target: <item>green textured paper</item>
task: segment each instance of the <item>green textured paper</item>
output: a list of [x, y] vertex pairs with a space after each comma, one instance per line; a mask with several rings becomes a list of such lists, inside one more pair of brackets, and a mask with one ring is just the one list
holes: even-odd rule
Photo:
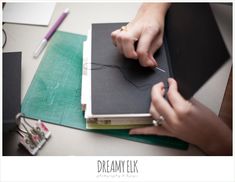
[[[86, 130], [85, 121], [81, 107], [81, 84], [83, 49], [83, 43], [86, 39], [87, 36], [57, 31], [52, 38], [44, 55], [36, 73], [30, 86], [22, 103], [21, 112], [30, 118], [40, 119], [52, 123], [65, 126]], [[150, 144], [154, 144], [182, 149], [187, 149], [188, 144], [178, 139], [168, 137], [148, 136], [130, 136], [128, 133], [129, 130], [88, 130], [90, 131], [105, 134], [116, 137]]]

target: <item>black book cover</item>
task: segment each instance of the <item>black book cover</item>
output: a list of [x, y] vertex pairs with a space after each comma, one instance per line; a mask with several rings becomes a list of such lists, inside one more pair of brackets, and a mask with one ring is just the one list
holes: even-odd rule
[[167, 14], [166, 21], [165, 36], [166, 34], [173, 75], [173, 76], [177, 81], [180, 93], [187, 99], [191, 98], [198, 89], [229, 59], [229, 54], [223, 40], [217, 25], [212, 11], [209, 4], [205, 3], [173, 3]]
[[16, 115], [20, 112], [21, 100], [21, 52], [11, 52], [7, 53], [3, 53], [2, 55], [3, 57], [2, 61], [3, 77], [3, 112], [3, 132], [2, 134], [3, 138], [2, 143], [3, 141], [2, 151], [3, 155], [25, 155], [29, 154], [25, 151], [27, 150], [22, 150], [18, 148], [19, 139], [18, 135], [16, 131], [17, 127], [16, 122]]
[[[166, 21], [164, 43], [160, 50], [156, 52], [154, 56], [159, 63], [159, 67], [167, 72], [162, 72], [156, 69], [144, 68], [139, 65], [138, 61], [131, 60], [124, 57], [112, 43], [111, 36], [111, 32], [119, 28], [127, 23], [118, 23], [92, 24], [92, 50], [91, 61], [92, 65], [91, 78], [92, 114], [140, 114], [149, 113], [150, 99], [150, 93], [153, 85], [161, 81], [167, 86], [167, 78], [174, 77], [177, 81], [179, 85], [179, 92], [187, 99], [191, 98], [196, 91], [224, 64], [228, 60], [229, 55], [222, 38], [212, 12], [209, 5], [205, 3], [182, 3], [184, 4], [177, 3], [172, 5], [167, 14]], [[107, 66], [96, 66], [101, 64]]]
[[7, 53], [3, 53], [3, 129], [5, 133], [16, 126], [16, 119], [15, 121], [16, 115], [20, 112], [21, 98], [21, 52], [11, 52]]

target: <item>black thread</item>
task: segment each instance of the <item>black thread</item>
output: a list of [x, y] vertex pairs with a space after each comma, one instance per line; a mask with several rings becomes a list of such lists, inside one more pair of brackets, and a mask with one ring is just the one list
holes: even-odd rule
[[4, 29], [2, 29], [3, 33], [5, 37], [4, 44], [3, 42], [2, 48], [4, 48], [6, 44], [7, 40], [7, 35]]
[[[153, 85], [148, 83], [146, 84], [139, 85], [135, 83], [126, 76], [123, 70], [125, 69], [120, 66], [116, 65], [103, 64], [99, 63], [86, 63], [83, 65], [88, 64], [94, 65], [99, 67], [92, 68], [89, 70], [100, 70], [108, 68], [118, 69], [122, 74], [122, 75], [126, 81], [127, 81], [131, 84], [136, 88], [142, 90], [150, 89], [148, 88], [153, 86]], [[89, 69], [85, 67], [83, 67], [86, 69]], [[167, 88], [169, 87], [164, 87]]]

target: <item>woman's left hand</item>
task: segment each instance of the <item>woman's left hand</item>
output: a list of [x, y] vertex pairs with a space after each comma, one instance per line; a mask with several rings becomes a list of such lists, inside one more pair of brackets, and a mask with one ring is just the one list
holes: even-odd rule
[[228, 155], [232, 153], [232, 132], [223, 121], [219, 118], [210, 110], [206, 107], [192, 98], [190, 101], [184, 99], [180, 94], [177, 89], [177, 84], [175, 80], [171, 78], [168, 79], [169, 85], [169, 90], [167, 94], [169, 102], [163, 97], [165, 91], [163, 83], [156, 84], [152, 89], [151, 96], [152, 99], [150, 108], [150, 112], [154, 120], [158, 120], [160, 116], [164, 118], [161, 126], [151, 126], [149, 127], [132, 129], [129, 134], [133, 135], [133, 134], [156, 135], [169, 136], [178, 138], [195, 145], [202, 149], [206, 153], [212, 155]]

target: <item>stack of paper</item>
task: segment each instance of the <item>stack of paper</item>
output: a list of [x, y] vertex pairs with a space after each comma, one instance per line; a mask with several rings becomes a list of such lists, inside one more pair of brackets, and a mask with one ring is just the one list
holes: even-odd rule
[[[149, 68], [144, 68], [139, 65], [138, 61], [128, 60], [121, 55], [111, 41], [110, 32], [111, 32], [124, 24], [116, 23], [110, 23], [106, 24], [93, 24], [92, 29], [88, 34], [87, 40], [84, 44], [83, 55], [83, 67], [82, 90], [82, 97], [81, 99], [84, 110], [85, 108], [86, 127], [89, 129], [124, 129], [137, 127], [141, 127], [152, 124], [152, 119], [149, 113], [151, 86], [161, 81], [165, 82], [169, 76], [169, 72], [167, 62], [165, 61], [166, 55], [164, 47], [156, 56], [159, 60], [159, 65], [167, 72], [162, 72], [158, 70], [153, 70]], [[105, 65], [109, 67], [103, 67], [102, 65]]]

